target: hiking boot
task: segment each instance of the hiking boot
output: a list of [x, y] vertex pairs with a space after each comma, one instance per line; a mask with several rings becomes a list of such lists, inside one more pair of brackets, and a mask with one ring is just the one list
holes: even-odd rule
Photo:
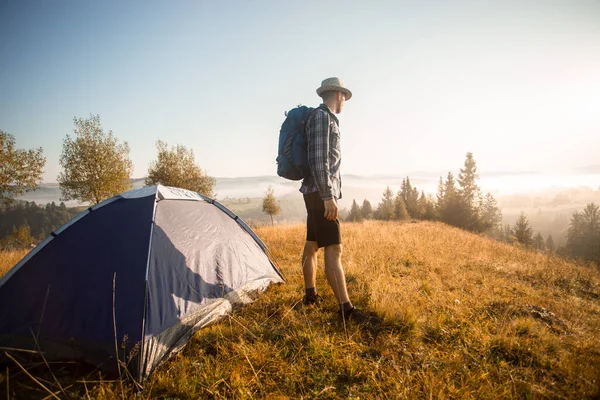
[[324, 299], [318, 294], [313, 295], [315, 296], [307, 295], [305, 295], [302, 300], [302, 303], [305, 305], [309, 305], [318, 304], [322, 302], [323, 302]]
[[373, 325], [381, 322], [382, 320], [381, 318], [375, 315], [369, 315], [362, 312], [355, 307], [353, 307], [345, 312], [339, 311], [340, 318], [344, 321], [353, 321], [358, 324], [371, 324]]

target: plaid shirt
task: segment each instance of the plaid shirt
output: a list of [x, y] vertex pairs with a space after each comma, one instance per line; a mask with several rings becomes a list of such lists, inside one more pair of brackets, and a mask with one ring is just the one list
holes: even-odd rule
[[300, 192], [304, 194], [319, 192], [320, 196], [322, 200], [341, 199], [341, 177], [340, 172], [341, 156], [339, 122], [337, 118], [325, 104], [321, 104], [309, 120], [306, 131], [308, 142], [308, 158], [311, 174], [303, 180]]

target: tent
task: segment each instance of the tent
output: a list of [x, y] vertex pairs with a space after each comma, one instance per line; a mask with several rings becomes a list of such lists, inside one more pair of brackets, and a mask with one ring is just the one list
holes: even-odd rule
[[158, 185], [129, 191], [91, 207], [54, 232], [5, 275], [0, 281], [0, 348], [41, 349], [48, 359], [82, 359], [105, 370], [117, 371], [117, 355], [136, 379], [144, 379], [163, 361], [182, 348], [193, 333], [229, 312], [233, 306], [251, 301], [255, 294], [265, 290], [272, 283], [283, 282], [283, 278], [268, 256], [266, 246], [240, 218], [216, 201], [191, 191]]

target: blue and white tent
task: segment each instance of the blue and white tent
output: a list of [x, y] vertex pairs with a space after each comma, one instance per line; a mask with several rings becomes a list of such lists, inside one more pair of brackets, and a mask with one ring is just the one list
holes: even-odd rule
[[119, 355], [136, 378], [145, 379], [158, 364], [183, 347], [193, 333], [230, 311], [233, 305], [251, 301], [252, 294], [263, 291], [272, 283], [283, 282], [283, 278], [267, 255], [265, 245], [243, 221], [221, 204], [194, 192], [160, 185], [125, 192], [90, 208], [56, 231], [33, 250], [0, 280], [0, 348], [36, 349], [35, 337], [47, 359], [81, 359], [107, 370], [117, 370], [115, 347], [117, 342]]

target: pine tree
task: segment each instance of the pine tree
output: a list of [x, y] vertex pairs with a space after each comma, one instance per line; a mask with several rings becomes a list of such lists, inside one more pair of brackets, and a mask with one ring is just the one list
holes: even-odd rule
[[582, 212], [575, 212], [572, 217], [567, 236], [567, 248], [572, 256], [578, 257], [597, 262], [600, 266], [600, 209], [595, 203], [589, 203]]
[[373, 217], [373, 209], [371, 203], [366, 199], [364, 199], [361, 209], [361, 213], [363, 218], [366, 219], [372, 219]]
[[411, 218], [416, 219], [420, 218], [419, 209], [419, 205], [418, 201], [419, 197], [419, 192], [417, 188], [413, 187], [411, 192], [409, 193], [408, 198], [408, 203], [406, 203], [407, 209], [408, 212]]
[[398, 194], [404, 202], [406, 209], [408, 213], [411, 218], [419, 218], [418, 205], [419, 193], [417, 188], [413, 187], [408, 176], [402, 180], [401, 188]]
[[357, 203], [353, 198], [353, 202], [349, 213], [346, 219], [348, 221], [354, 222], [358, 222], [362, 221], [363, 217], [360, 208]]
[[424, 219], [434, 221], [432, 220], [437, 220], [438, 218], [436, 210], [436, 202], [434, 198], [433, 199], [433, 195], [429, 194], [427, 197], [426, 206], [424, 214]]
[[513, 231], [509, 223], [504, 226], [503, 233], [503, 241], [507, 243], [512, 243], [513, 241]]
[[549, 252], [553, 252], [557, 249], [556, 248], [552, 235], [549, 235], [546, 240], [545, 243], [545, 247]]
[[515, 224], [513, 231], [516, 241], [522, 245], [528, 247], [533, 244], [533, 240], [532, 233], [533, 231], [524, 213], [521, 213]]
[[535, 237], [534, 237], [533, 241], [533, 245], [536, 250], [543, 251], [544, 249], [544, 241], [543, 237], [539, 231]]
[[460, 226], [468, 230], [475, 231], [480, 231], [479, 222], [479, 207], [481, 200], [481, 196], [480, 189], [476, 183], [478, 178], [476, 164], [472, 152], [467, 152], [464, 166], [460, 171], [457, 181], [460, 189], [458, 191], [460, 206], [459, 206], [461, 217]]
[[395, 211], [395, 219], [398, 220], [406, 220], [410, 219], [410, 216], [405, 205], [405, 203], [400, 194], [399, 192], [395, 199], [394, 203]]
[[480, 189], [476, 183], [478, 177], [477, 172], [476, 163], [471, 152], [466, 153], [466, 159], [464, 163], [464, 168], [461, 169], [457, 180], [460, 188], [459, 193], [462, 200], [468, 207], [473, 208], [475, 207], [477, 198], [479, 195]]
[[502, 220], [502, 214], [500, 210], [497, 205], [495, 198], [489, 193], [487, 193], [482, 203], [481, 208], [480, 219], [480, 223], [479, 227], [482, 232], [492, 231], [496, 229]]
[[[449, 171], [446, 181], [443, 182], [441, 191], [442, 197], [438, 199], [438, 213], [441, 221], [451, 225], [461, 227], [460, 200], [453, 174]], [[440, 188], [438, 186], [438, 196], [440, 192]]]
[[571, 255], [575, 257], [583, 257], [585, 253], [584, 244], [584, 237], [585, 237], [583, 224], [583, 220], [582, 216], [580, 212], [575, 212], [572, 216], [567, 234], [567, 243], [566, 247]]
[[419, 198], [417, 202], [417, 218], [421, 219], [425, 219], [425, 217], [427, 210], [427, 204], [428, 200], [424, 192], [422, 190]]
[[382, 220], [393, 220], [395, 217], [395, 212], [394, 195], [391, 189], [387, 187], [383, 194], [382, 200], [381, 200], [375, 213], [376, 218]]

